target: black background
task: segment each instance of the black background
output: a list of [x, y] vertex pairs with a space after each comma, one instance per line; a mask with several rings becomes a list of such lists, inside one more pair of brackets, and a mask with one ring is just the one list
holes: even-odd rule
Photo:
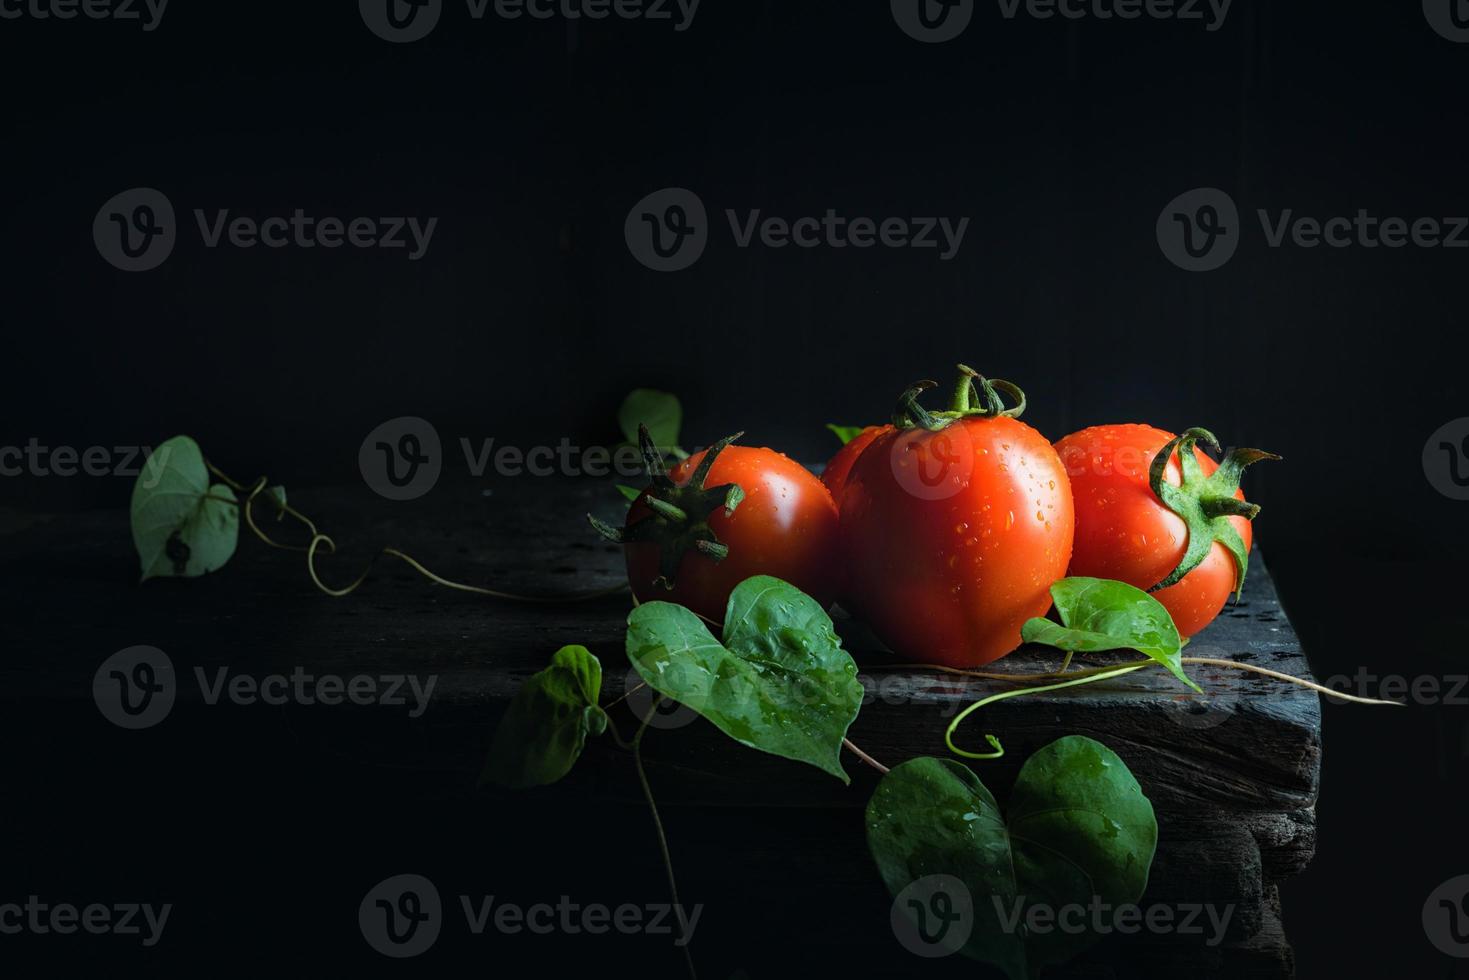
[[[802, 459], [819, 459], [835, 446], [821, 424], [880, 421], [907, 382], [948, 375], [957, 359], [1023, 385], [1031, 399], [1027, 420], [1052, 437], [1101, 421], [1210, 426], [1229, 444], [1260, 445], [1286, 458], [1252, 470], [1246, 489], [1264, 508], [1256, 529], [1317, 674], [1462, 672], [1464, 507], [1432, 490], [1419, 459], [1430, 432], [1464, 413], [1463, 250], [1267, 247], [1254, 212], [1419, 217], [1469, 214], [1463, 176], [1469, 48], [1436, 35], [1416, 3], [1235, 2], [1217, 33], [1198, 22], [1005, 19], [983, 2], [961, 38], [931, 46], [906, 37], [883, 3], [703, 1], [689, 31], [642, 21], [474, 21], [454, 2], [426, 41], [394, 46], [370, 34], [350, 4], [175, 3], [154, 33], [129, 23], [0, 20], [0, 73], [6, 106], [0, 246], [7, 352], [0, 444], [149, 445], [187, 431], [225, 468], [301, 486], [353, 482], [361, 437], [400, 414], [431, 419], [453, 452], [460, 436], [519, 445], [612, 443], [619, 398], [640, 384], [678, 392], [686, 408], [685, 442], [702, 445], [735, 428]], [[1445, 878], [1464, 872], [1465, 708], [1327, 709], [1319, 856], [1285, 891], [1286, 922], [1305, 976], [1412, 963], [1427, 975], [1459, 975], [1425, 942], [1418, 918], [1424, 896]], [[401, 250], [205, 249], [193, 224], [194, 207], [256, 217], [289, 214], [439, 217], [428, 255], [411, 263]], [[949, 262], [930, 251], [736, 248], [723, 209], [781, 215], [969, 217], [963, 249]], [[623, 219], [636, 200], [667, 185], [695, 190], [713, 219], [710, 248], [690, 270], [660, 275], [637, 264], [623, 242]], [[92, 244], [92, 217], [110, 196], [137, 185], [162, 189], [180, 214], [180, 244], [160, 269], [131, 275], [105, 264]], [[1184, 273], [1161, 255], [1153, 225], [1166, 202], [1199, 185], [1223, 188], [1240, 205], [1244, 237], [1232, 262], [1212, 273]], [[0, 501], [24, 510], [123, 506], [128, 480], [24, 477], [0, 481]]]

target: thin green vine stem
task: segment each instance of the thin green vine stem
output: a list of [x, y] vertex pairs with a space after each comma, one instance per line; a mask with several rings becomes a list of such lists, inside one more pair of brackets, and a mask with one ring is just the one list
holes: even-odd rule
[[620, 696], [603, 706], [604, 712], [625, 700], [633, 694], [647, 686], [645, 681], [632, 687], [626, 688]]
[[690, 948], [691, 938], [686, 914], [680, 901], [670, 852], [664, 828], [643, 763], [641, 753], [642, 739], [663, 698], [659, 697], [645, 716], [631, 742], [632, 753], [639, 781], [653, 820], [675, 912], [678, 918], [683, 942], [681, 948], [691, 980], [697, 980], [697, 975]]
[[[1120, 667], [1145, 667], [1153, 665], [1162, 666], [1159, 661], [1141, 660], [1122, 664], [1084, 668], [1073, 671], [1039, 674], [1009, 674], [969, 670], [936, 664], [883, 664], [868, 666], [867, 670], [932, 670], [955, 675], [1009, 683], [1027, 683], [1044, 680], [1092, 678]], [[1401, 706], [1403, 702], [1369, 698], [1347, 694], [1305, 679], [1251, 664], [1223, 659], [1185, 656], [1179, 659], [1182, 666], [1203, 665], [1262, 675], [1286, 682], [1338, 700], [1367, 705]], [[1017, 693], [1027, 693], [1048, 688], [1028, 688]]]
[[890, 768], [879, 762], [854, 743], [847, 737], [843, 737], [843, 745], [863, 762], [884, 776], [890, 772]]
[[608, 734], [612, 737], [613, 741], [620, 749], [631, 752], [633, 748], [632, 744], [622, 738], [613, 718], [605, 711], [617, 702], [613, 702], [608, 705], [603, 707], [603, 711], [606, 718], [607, 730]]
[[984, 698], [968, 706], [951, 721], [945, 733], [945, 742], [950, 751], [965, 758], [982, 760], [1000, 758], [1005, 752], [998, 738], [986, 733], [985, 738], [995, 751], [990, 753], [975, 753], [959, 748], [954, 744], [953, 735], [958, 726], [971, 714], [985, 706], [1008, 698], [1071, 687], [1119, 676], [1150, 666], [1155, 661], [1149, 660], [1120, 668], [1110, 669], [1100, 673], [1092, 673], [1056, 684], [1001, 692]]
[[[1087, 668], [1066, 674], [1067, 680], [1058, 683], [1001, 692], [976, 701], [955, 717], [946, 730], [945, 741], [948, 748], [959, 756], [972, 759], [995, 759], [1004, 755], [1003, 747], [995, 736], [986, 734], [985, 739], [995, 751], [991, 753], [973, 753], [956, 747], [952, 738], [959, 724], [973, 712], [985, 706], [1008, 698], [1082, 685], [1115, 677], [1153, 666], [1164, 666], [1158, 661], [1147, 659], [1114, 667]], [[1179, 660], [1183, 665], [1201, 665], [1245, 671], [1287, 682], [1340, 700], [1368, 705], [1401, 706], [1402, 702], [1361, 697], [1337, 691], [1323, 685], [1274, 670], [1217, 658], [1184, 657]], [[952, 673], [990, 677], [995, 677], [951, 668]], [[1071, 662], [1069, 653], [1066, 662]]]
[[248, 494], [243, 502], [217, 497], [208, 498], [221, 502], [233, 504], [239, 508], [249, 529], [265, 544], [275, 549], [306, 553], [308, 574], [318, 589], [329, 596], [343, 597], [352, 593], [366, 581], [378, 559], [384, 555], [397, 558], [434, 583], [452, 589], [510, 601], [551, 604], [594, 600], [622, 593], [629, 587], [625, 584], [581, 593], [545, 596], [528, 596], [461, 583], [439, 576], [407, 553], [393, 547], [385, 547], [372, 557], [367, 566], [357, 578], [343, 588], [332, 588], [323, 582], [315, 566], [317, 552], [323, 548], [327, 555], [337, 550], [333, 539], [320, 532], [312, 520], [289, 505], [273, 498], [268, 498], [281, 514], [292, 516], [306, 527], [311, 536], [307, 546], [288, 545], [274, 540], [256, 524], [253, 514], [253, 502], [267, 488], [268, 480], [262, 476], [251, 487], [239, 482], [206, 461], [206, 466], [213, 475], [234, 490]]

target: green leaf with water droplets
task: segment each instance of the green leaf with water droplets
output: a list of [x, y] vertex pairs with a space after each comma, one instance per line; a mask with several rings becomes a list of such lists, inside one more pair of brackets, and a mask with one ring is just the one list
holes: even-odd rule
[[850, 783], [839, 759], [844, 737], [858, 713], [864, 693], [852, 658], [843, 650], [830, 619], [818, 603], [792, 585], [767, 575], [746, 579], [730, 594], [721, 643], [697, 616], [685, 607], [664, 601], [641, 604], [628, 616], [627, 654], [643, 680], [660, 693], [691, 708], [741, 744], [782, 757], [805, 762]]
[[1021, 635], [1024, 642], [1043, 644], [1071, 652], [1096, 652], [1123, 649], [1137, 650], [1161, 664], [1192, 689], [1201, 693], [1201, 689], [1184, 671], [1181, 659], [1182, 639], [1166, 608], [1152, 595], [1119, 581], [1085, 577], [1069, 577], [1053, 583], [1051, 592], [1064, 626], [1043, 618], [1033, 618], [1024, 624]]
[[[1105, 745], [1083, 736], [1066, 736], [1036, 751], [1021, 769], [1004, 816], [992, 794], [969, 768], [953, 760], [920, 757], [895, 766], [881, 781], [866, 810], [867, 842], [885, 884], [917, 928], [913, 934], [936, 946], [941, 943], [1000, 969], [1010, 980], [1028, 980], [1048, 966], [1065, 962], [1101, 939], [1092, 910], [1100, 907], [1103, 927], [1110, 928], [1118, 908], [1138, 902], [1145, 890], [1158, 838], [1153, 807], [1123, 761]], [[963, 885], [945, 892], [945, 905], [929, 907], [909, 887], [941, 875], [957, 879]]]
[[140, 560], [143, 580], [156, 577], [197, 577], [222, 567], [233, 555], [238, 542], [239, 510], [234, 492], [224, 484], [209, 485], [209, 472], [197, 443], [187, 436], [176, 436], [160, 444], [145, 461], [131, 494], [130, 519], [133, 541]]

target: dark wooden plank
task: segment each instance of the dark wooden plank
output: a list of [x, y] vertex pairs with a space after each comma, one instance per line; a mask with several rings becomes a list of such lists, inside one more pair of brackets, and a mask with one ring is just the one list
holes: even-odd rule
[[[0, 523], [0, 585], [12, 602], [5, 633], [8, 647], [33, 653], [0, 661], [4, 695], [32, 710], [91, 715], [91, 678], [103, 658], [124, 647], [148, 643], [168, 653], [182, 682], [166, 737], [208, 743], [226, 724], [297, 746], [334, 777], [386, 782], [412, 798], [455, 799], [470, 795], [494, 724], [521, 682], [564, 643], [584, 643], [603, 659], [608, 699], [622, 693], [632, 676], [621, 648], [627, 596], [551, 605], [498, 601], [436, 587], [398, 563], [382, 560], [367, 585], [346, 600], [323, 596], [309, 582], [301, 556], [268, 549], [246, 535], [228, 568], [199, 580], [139, 583], [125, 513], [119, 510], [71, 516], [14, 515]], [[970, 718], [959, 735], [960, 744], [979, 746], [986, 731], [1002, 737], [1008, 755], [974, 767], [1003, 801], [1024, 758], [1060, 734], [1086, 733], [1110, 745], [1129, 763], [1158, 809], [1161, 841], [1149, 896], [1152, 901], [1211, 902], [1235, 909], [1226, 944], [1206, 953], [1216, 972], [1245, 969], [1281, 976], [1290, 955], [1271, 903], [1273, 882], [1304, 868], [1315, 848], [1315, 808], [1321, 748], [1319, 702], [1313, 693], [1238, 671], [1193, 667], [1209, 694], [1197, 696], [1157, 669], [1095, 685], [1003, 701]], [[600, 589], [622, 581], [621, 555], [585, 529], [585, 511], [616, 519], [623, 505], [605, 482], [546, 479], [499, 485], [487, 497], [480, 486], [445, 484], [415, 504], [388, 503], [357, 487], [292, 493], [293, 500], [342, 546], [319, 566], [329, 582], [348, 582], [383, 544], [401, 547], [449, 578], [535, 595]], [[701, 819], [683, 820], [685, 854], [719, 850], [717, 836], [698, 831], [774, 807], [833, 808], [842, 831], [825, 850], [820, 832], [801, 847], [744, 856], [736, 869], [742, 882], [780, 881], [798, 859], [813, 869], [843, 866], [877, 775], [848, 755], [849, 787], [810, 768], [738, 747], [700, 719], [647, 737], [649, 775], [665, 808], [700, 807]], [[958, 709], [1007, 685], [899, 666], [860, 625], [839, 615], [837, 623], [871, 693], [851, 736], [873, 756], [890, 764], [920, 754], [944, 755], [943, 731]], [[344, 676], [410, 673], [437, 679], [430, 710], [413, 720], [401, 708], [293, 706], [268, 713], [206, 706], [192, 671], [258, 675], [296, 670]], [[1258, 553], [1242, 600], [1192, 643], [1187, 653], [1254, 663], [1305, 678], [1310, 672]], [[593, 744], [572, 778], [539, 794], [539, 805], [642, 806], [626, 760], [606, 740]], [[1197, 950], [1142, 936], [1119, 947], [1154, 965], [1199, 961]], [[1054, 651], [1024, 648], [988, 669], [1017, 674], [1054, 669]], [[847, 885], [869, 884], [870, 868], [858, 861]], [[624, 703], [613, 714], [625, 732], [636, 722]], [[1105, 955], [1092, 964], [1108, 975]]]
[[[186, 676], [194, 667], [260, 673], [293, 669], [344, 675], [408, 672], [435, 676], [434, 712], [465, 706], [492, 715], [562, 643], [585, 643], [605, 661], [609, 695], [620, 694], [629, 675], [621, 643], [626, 597], [551, 606], [491, 600], [436, 587], [390, 559], [380, 562], [374, 578], [351, 598], [333, 599], [314, 592], [299, 556], [268, 549], [246, 536], [228, 568], [199, 580], [138, 583], [125, 514], [111, 512], [39, 521], [5, 536], [0, 582], [16, 606], [9, 628], [21, 644], [44, 644], [48, 657], [7, 659], [0, 667], [7, 689], [31, 697], [87, 698], [95, 666], [117, 649], [138, 644], [159, 646]], [[1320, 751], [1320, 706], [1314, 693], [1238, 671], [1193, 667], [1208, 694], [1194, 695], [1160, 670], [1143, 671], [1087, 687], [1006, 700], [969, 719], [960, 742], [981, 746], [983, 731], [1001, 736], [1010, 754], [986, 767], [1003, 783], [1030, 751], [1062, 732], [1086, 733], [1111, 744], [1146, 781], [1158, 804], [1180, 809], [1207, 804], [1268, 814], [1307, 810], [1316, 798]], [[320, 565], [328, 581], [348, 581], [381, 544], [402, 546], [447, 577], [528, 593], [592, 590], [615, 584], [622, 578], [620, 554], [588, 533], [580, 516], [589, 509], [614, 517], [620, 503], [601, 482], [542, 479], [511, 485], [486, 498], [473, 486], [440, 487], [426, 502], [393, 505], [360, 488], [296, 494], [294, 499], [343, 545]], [[871, 694], [852, 736], [879, 760], [943, 753], [942, 732], [956, 710], [1005, 686], [992, 681], [887, 667], [894, 662], [858, 624], [838, 619]], [[732, 752], [703, 724], [690, 725], [687, 738], [662, 740], [690, 801], [749, 796], [752, 777], [770, 798], [809, 803], [839, 802], [841, 785], [829, 792], [802, 767], [749, 752]], [[1263, 562], [1256, 557], [1243, 599], [1193, 642], [1187, 653], [1249, 662], [1305, 677], [1310, 673]], [[991, 666], [998, 672], [1032, 673], [1054, 668], [1054, 651], [1026, 648]], [[196, 684], [182, 683], [180, 703], [201, 697]]]
[[[436, 722], [452, 725], [455, 707], [469, 708], [466, 724], [489, 724], [520, 683], [564, 643], [585, 643], [604, 660], [608, 695], [620, 694], [630, 673], [620, 649], [626, 597], [551, 606], [498, 601], [435, 587], [400, 564], [384, 559], [367, 585], [348, 599], [331, 599], [313, 590], [299, 556], [269, 549], [245, 535], [236, 558], [221, 572], [193, 581], [155, 581], [138, 586], [125, 513], [106, 512], [31, 522], [13, 522], [0, 563], [0, 582], [16, 608], [8, 627], [18, 644], [47, 649], [46, 657], [7, 658], [0, 668], [7, 690], [30, 697], [87, 698], [95, 666], [118, 648], [147, 643], [165, 650], [185, 677], [194, 667], [260, 673], [293, 669], [347, 676], [409, 671], [438, 678], [432, 707]], [[1320, 706], [1314, 693], [1242, 672], [1195, 666], [1205, 697], [1189, 692], [1161, 670], [1142, 671], [1093, 686], [1003, 701], [969, 720], [960, 742], [979, 746], [986, 730], [1000, 735], [1010, 754], [984, 769], [1003, 786], [1030, 751], [1063, 732], [1085, 733], [1109, 743], [1135, 769], [1160, 807], [1181, 810], [1204, 806], [1265, 814], [1301, 814], [1315, 803], [1320, 755]], [[386, 503], [363, 488], [300, 492], [292, 498], [342, 545], [320, 568], [330, 582], [349, 581], [380, 545], [397, 544], [450, 578], [528, 593], [568, 592], [614, 586], [622, 577], [620, 554], [588, 533], [581, 516], [590, 509], [615, 519], [622, 504], [605, 483], [546, 478], [503, 484], [488, 497], [474, 484], [442, 485], [421, 502]], [[880, 669], [894, 661], [859, 625], [838, 619], [872, 694], [851, 734], [871, 755], [888, 761], [943, 752], [942, 732], [955, 711], [1004, 685], [924, 671]], [[681, 802], [749, 801], [849, 805], [854, 795], [796, 764], [729, 747], [709, 726], [697, 722], [676, 738], [659, 738], [656, 756]], [[1255, 663], [1303, 677], [1310, 674], [1264, 564], [1256, 557], [1243, 599], [1196, 639], [1187, 652]], [[995, 671], [1029, 673], [1054, 668], [1053, 651], [1025, 648], [992, 666]], [[1289, 850], [1308, 820], [1275, 820], [1268, 848]], [[181, 704], [201, 697], [196, 684], [180, 684]]]

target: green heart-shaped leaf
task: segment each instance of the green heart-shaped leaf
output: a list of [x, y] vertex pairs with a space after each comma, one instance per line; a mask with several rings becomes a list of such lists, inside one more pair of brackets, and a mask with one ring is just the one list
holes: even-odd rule
[[691, 708], [740, 743], [779, 756], [811, 764], [849, 783], [840, 761], [841, 742], [860, 709], [863, 693], [852, 658], [842, 649], [830, 619], [818, 603], [792, 585], [770, 576], [755, 576], [741, 583], [730, 596], [721, 644], [694, 613], [682, 606], [665, 602], [644, 603], [628, 617], [627, 654], [640, 675], [653, 689]]
[[647, 426], [653, 445], [666, 453], [674, 450], [679, 444], [682, 420], [682, 409], [678, 398], [670, 393], [649, 389], [639, 388], [629, 393], [621, 404], [618, 414], [619, 427], [627, 441], [636, 446], [639, 442], [639, 424]]
[[1022, 641], [1042, 644], [1073, 652], [1096, 652], [1120, 649], [1137, 650], [1163, 665], [1181, 681], [1196, 691], [1202, 691], [1184, 672], [1180, 654], [1183, 642], [1166, 608], [1148, 593], [1119, 581], [1084, 577], [1071, 577], [1053, 583], [1051, 592], [1064, 626], [1043, 618], [1034, 618], [1023, 624]]
[[208, 470], [198, 445], [189, 436], [176, 436], [157, 447], [144, 464], [133, 489], [130, 512], [132, 536], [141, 563], [142, 579], [171, 576], [196, 577], [222, 567], [233, 555], [238, 541], [239, 509], [234, 492], [224, 484], [210, 485]]
[[598, 704], [602, 675], [600, 661], [583, 646], [567, 645], [556, 652], [550, 666], [529, 678], [517, 693], [497, 729], [481, 780], [516, 789], [549, 784], [566, 776], [582, 752], [588, 734], [599, 735], [606, 729], [607, 717]]
[[[1058, 922], [1092, 921], [1073, 910], [1118, 907], [1137, 902], [1145, 890], [1158, 836], [1153, 807], [1122, 760], [1100, 743], [1082, 736], [1066, 736], [1040, 749], [1026, 762], [1017, 779], [1005, 820], [994, 798], [970, 769], [955, 761], [923, 757], [900, 764], [883, 777], [866, 810], [868, 844], [884, 882], [894, 897], [928, 876], [949, 875], [962, 881], [968, 893], [966, 954], [999, 968], [1013, 980], [1027, 980], [1046, 966], [1066, 961], [1101, 938], [1095, 931], [1061, 928]], [[1032, 928], [1029, 923], [1049, 920], [1050, 927]], [[913, 918], [923, 910], [903, 909]]]

